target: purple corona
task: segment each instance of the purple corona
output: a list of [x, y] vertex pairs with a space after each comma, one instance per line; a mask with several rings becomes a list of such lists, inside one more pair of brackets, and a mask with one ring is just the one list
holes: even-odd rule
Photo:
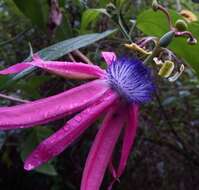
[[144, 66], [142, 62], [136, 59], [120, 58], [120, 59], [112, 61], [112, 63], [108, 66], [107, 70], [107, 74], [108, 82], [113, 89], [117, 91], [120, 96], [130, 103], [143, 103], [148, 102], [151, 98], [152, 92], [154, 91], [154, 87], [150, 73], [150, 70]]

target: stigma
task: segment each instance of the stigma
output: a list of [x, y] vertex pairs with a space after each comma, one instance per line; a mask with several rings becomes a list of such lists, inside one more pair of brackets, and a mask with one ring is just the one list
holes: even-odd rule
[[129, 103], [139, 103], [137, 104], [144, 103], [150, 101], [155, 88], [153, 82], [150, 71], [146, 66], [144, 66], [142, 62], [136, 59], [132, 58], [122, 58], [115, 60], [108, 66], [107, 71], [107, 81], [111, 88], [117, 92], [120, 96], [123, 99]]

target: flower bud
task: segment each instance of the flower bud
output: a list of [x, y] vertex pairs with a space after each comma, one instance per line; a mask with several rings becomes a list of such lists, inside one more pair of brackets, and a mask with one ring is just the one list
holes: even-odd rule
[[175, 35], [175, 32], [174, 31], [170, 31], [168, 32], [164, 35], [163, 35], [159, 41], [160, 48], [161, 47], [166, 47], [170, 44], [173, 39]]
[[175, 28], [176, 27], [178, 31], [184, 31], [188, 30], [188, 26], [186, 22], [184, 20], [180, 19], [178, 19], [175, 24]]

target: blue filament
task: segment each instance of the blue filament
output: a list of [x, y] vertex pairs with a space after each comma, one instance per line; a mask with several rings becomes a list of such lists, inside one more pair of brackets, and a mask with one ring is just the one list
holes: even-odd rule
[[112, 89], [116, 90], [120, 96], [128, 102], [131, 103], [144, 103], [150, 101], [151, 99], [152, 94], [155, 88], [154, 87], [153, 81], [150, 72], [150, 70], [144, 66], [142, 62], [138, 60], [134, 59], [121, 58], [119, 59], [114, 61], [108, 66], [107, 71], [107, 76], [108, 82]]

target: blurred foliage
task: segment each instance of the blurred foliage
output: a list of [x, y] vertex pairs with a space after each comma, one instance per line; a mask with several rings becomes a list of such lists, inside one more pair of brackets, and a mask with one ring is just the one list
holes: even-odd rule
[[[33, 48], [34, 52], [38, 52], [44, 58], [48, 60], [59, 59], [68, 60], [71, 54], [77, 61], [82, 59], [72, 52], [78, 48], [95, 63], [104, 67], [104, 63], [100, 57], [100, 50], [112, 50], [120, 54], [134, 55], [122, 45], [130, 39], [125, 39], [119, 29], [122, 27], [131, 32], [130, 36], [133, 41], [145, 35], [151, 35], [160, 36], [168, 30], [166, 21], [162, 14], [150, 10], [151, 0], [58, 0], [63, 17], [61, 24], [51, 33], [48, 28], [50, 4], [48, 0], [0, 0], [0, 69], [24, 60], [30, 56], [29, 42]], [[187, 45], [184, 39], [180, 38], [174, 41], [170, 47], [186, 65], [186, 70], [180, 79], [174, 83], [158, 78], [156, 80], [158, 94], [160, 98], [155, 97], [153, 102], [142, 107], [140, 118], [140, 125], [135, 146], [128, 164], [125, 174], [121, 179], [121, 183], [116, 185], [114, 189], [131, 190], [156, 189], [182, 190], [198, 188], [199, 164], [199, 82], [197, 76], [199, 72], [198, 54], [199, 50], [199, 45], [193, 46]], [[49, 163], [32, 172], [24, 172], [23, 167], [23, 159], [39, 142], [61, 126], [66, 120], [57, 121], [47, 126], [41, 126], [31, 129], [0, 132], [0, 185], [3, 190], [16, 190], [41, 190], [45, 189], [54, 190], [78, 190], [85, 159], [98, 127], [91, 128], [67, 150]], [[63, 79], [40, 70], [31, 69], [13, 78], [21, 79], [12, 83], [13, 76], [0, 77], [0, 88], [2, 93], [28, 100], [34, 100], [56, 94], [81, 83]], [[188, 9], [199, 15], [199, 5], [189, 0], [173, 1], [162, 1], [163, 5], [170, 9], [174, 21], [180, 17], [178, 9]], [[188, 26], [197, 39], [199, 35], [199, 22], [194, 22]], [[0, 105], [15, 105], [15, 102], [0, 98]], [[107, 174], [102, 189], [106, 189], [111, 175]], [[107, 9], [110, 3], [114, 4], [119, 12]], [[118, 24], [118, 13], [123, 22], [123, 26]], [[133, 25], [130, 19], [136, 20], [137, 26]]]

